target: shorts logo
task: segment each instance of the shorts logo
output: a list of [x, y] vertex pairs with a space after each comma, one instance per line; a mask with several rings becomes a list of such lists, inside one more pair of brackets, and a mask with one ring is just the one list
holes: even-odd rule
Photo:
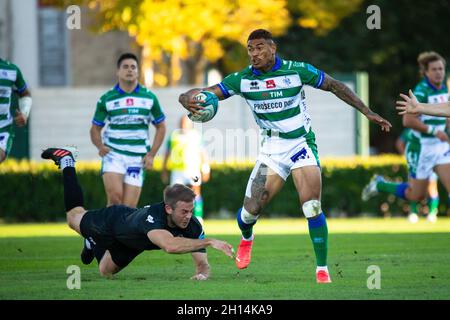
[[5, 136], [0, 136], [0, 141], [3, 141], [5, 138]]
[[126, 101], [126, 106], [132, 106], [134, 103], [134, 99], [130, 98], [127, 98]]
[[154, 218], [150, 215], [148, 215], [146, 221], [150, 223], [154, 223]]
[[267, 80], [266, 83], [266, 88], [268, 89], [275, 88], [276, 86], [275, 81], [273, 80]]
[[302, 148], [302, 149], [291, 157], [292, 162], [296, 162], [299, 159], [309, 159], [309, 155], [307, 154], [307, 150], [304, 148]]
[[127, 175], [128, 175], [134, 178], [138, 178], [140, 173], [141, 169], [140, 167], [128, 167], [127, 171]]
[[[445, 157], [450, 156], [450, 149], [446, 151], [443, 156]], [[1, 137], [0, 140], [1, 142]]]

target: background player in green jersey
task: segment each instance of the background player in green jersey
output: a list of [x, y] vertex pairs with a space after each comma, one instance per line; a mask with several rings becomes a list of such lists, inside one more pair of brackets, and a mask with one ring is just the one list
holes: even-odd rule
[[[429, 178], [433, 171], [438, 175], [439, 179], [450, 195], [450, 151], [449, 138], [446, 133], [447, 119], [443, 117], [424, 115], [405, 114], [403, 118], [403, 125], [412, 129], [411, 139], [406, 148], [407, 163], [410, 177], [407, 183], [394, 183], [386, 181], [381, 176], [375, 175], [362, 192], [362, 199], [366, 200], [380, 192], [390, 193], [407, 200], [420, 201], [426, 198]], [[423, 78], [414, 89], [414, 93], [420, 103], [447, 103], [449, 99], [448, 89], [445, 83], [445, 70], [446, 60], [436, 52], [423, 52], [418, 57], [419, 70]]]
[[[437, 175], [433, 172], [429, 178], [428, 195], [428, 205], [427, 220], [431, 222], [435, 222], [438, 212], [439, 201], [438, 184], [438, 179]], [[398, 152], [406, 156], [405, 152], [407, 144], [411, 138], [411, 129], [406, 127], [396, 141], [395, 145]], [[416, 201], [409, 201], [409, 211], [408, 218], [409, 222], [413, 223], [417, 223], [419, 219], [419, 203]]]
[[[25, 126], [31, 109], [32, 101], [31, 95], [20, 69], [14, 64], [0, 58], [0, 163], [4, 161], [10, 152], [14, 135], [13, 120], [18, 127]], [[14, 110], [12, 104], [12, 95], [17, 93], [19, 97], [19, 109]]]
[[228, 75], [221, 83], [205, 89], [193, 89], [181, 95], [179, 101], [189, 111], [195, 113], [201, 108], [192, 97], [201, 90], [207, 90], [215, 93], [221, 101], [235, 94], [241, 95], [250, 107], [256, 121], [263, 131], [264, 138], [259, 156], [247, 185], [243, 206], [237, 213], [237, 222], [243, 236], [236, 255], [236, 266], [241, 269], [246, 268], [250, 263], [253, 240], [253, 227], [263, 209], [280, 190], [291, 173], [297, 190], [304, 214], [308, 221], [309, 230], [316, 257], [316, 282], [321, 283], [331, 282], [327, 266], [328, 234], [325, 216], [321, 209], [321, 173], [314, 133], [311, 129], [311, 120], [307, 112], [303, 85], [309, 85], [325, 91], [329, 91], [364, 114], [370, 120], [380, 125], [383, 130], [389, 131], [391, 124], [369, 108], [345, 85], [307, 63], [303, 62], [282, 60], [276, 54], [277, 47], [270, 32], [259, 28], [248, 36], [247, 49], [251, 65], [241, 71]]
[[[107, 199], [107, 205], [122, 204], [132, 207], [136, 207], [138, 203], [144, 178], [144, 167], [148, 170], [152, 169], [154, 159], [164, 139], [166, 129], [165, 122], [165, 117], [157, 98], [153, 93], [138, 83], [138, 60], [134, 54], [127, 53], [120, 56], [117, 63], [117, 72], [118, 82], [115, 87], [104, 94], [98, 101], [90, 132], [91, 140], [97, 148], [102, 159], [102, 173]], [[156, 132], [151, 146], [149, 140], [149, 123], [155, 125]], [[100, 132], [106, 126], [103, 132], [103, 140]]]
[[201, 183], [209, 181], [210, 172], [210, 168], [207, 155], [204, 149], [201, 135], [195, 128], [194, 130], [192, 121], [185, 115], [180, 120], [180, 128], [173, 131], [168, 138], [166, 152], [164, 157], [161, 177], [163, 182], [167, 184], [169, 182], [168, 169], [169, 159], [171, 164], [170, 185], [178, 183], [190, 186], [196, 195], [194, 211], [194, 215], [199, 221], [203, 223], [203, 199], [201, 195]]
[[164, 191], [164, 202], [138, 209], [120, 205], [114, 205], [106, 208], [94, 210], [88, 210], [84, 209], [83, 193], [77, 179], [74, 157], [70, 149], [50, 148], [43, 151], [42, 158], [53, 160], [62, 171], [64, 188], [64, 199], [68, 224], [71, 228], [90, 242], [98, 262], [100, 274], [106, 277], [110, 277], [124, 268], [138, 255], [146, 250], [156, 250], [161, 249], [170, 254], [192, 253], [196, 270], [192, 280], [206, 280], [209, 276], [210, 269], [205, 248], [210, 247], [221, 251], [231, 258], [233, 257], [233, 249], [231, 245], [223, 241], [205, 237], [202, 226], [196, 218], [192, 216], [195, 195], [192, 190], [185, 186], [180, 184], [167, 187]]

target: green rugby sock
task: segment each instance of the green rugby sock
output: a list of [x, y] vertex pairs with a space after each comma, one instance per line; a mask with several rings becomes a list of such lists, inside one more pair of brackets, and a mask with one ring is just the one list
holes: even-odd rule
[[328, 232], [326, 220], [325, 216], [322, 212], [319, 216], [312, 218], [308, 219], [309, 234], [313, 244], [316, 260], [317, 266], [327, 266], [328, 238]]
[[409, 206], [410, 210], [409, 208], [410, 213], [414, 213], [418, 214], [418, 203], [414, 201], [410, 201], [409, 204]]
[[203, 218], [203, 199], [201, 195], [197, 196], [196, 196], [195, 200], [194, 211], [194, 216], [197, 217]]
[[438, 212], [439, 201], [439, 197], [431, 197], [428, 199], [429, 213], [430, 214], [437, 214]]
[[376, 186], [378, 191], [392, 194], [396, 194], [395, 193], [397, 189], [398, 183], [388, 182], [384, 181], [380, 181], [379, 183], [378, 181]]

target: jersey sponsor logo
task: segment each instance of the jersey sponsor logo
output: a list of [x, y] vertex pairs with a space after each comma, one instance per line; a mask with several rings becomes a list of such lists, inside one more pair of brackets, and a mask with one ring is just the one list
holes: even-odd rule
[[250, 88], [248, 89], [253, 90], [259, 90], [258, 82], [256, 81], [251, 81], [250, 84]]
[[114, 101], [113, 106], [115, 108], [121, 107], [120, 106], [120, 102], [118, 101]]
[[[255, 111], [262, 111], [278, 109], [287, 108], [291, 107], [297, 100], [294, 96], [294, 98], [282, 101], [264, 102], [266, 101], [254, 103], [253, 107]], [[270, 92], [270, 97], [275, 97], [275, 96], [271, 94], [274, 94], [274, 92]]]
[[0, 69], [0, 79], [14, 81], [16, 81], [17, 77], [17, 72], [14, 70], [10, 70]]
[[428, 98], [428, 103], [443, 103], [448, 101], [448, 94], [440, 94], [438, 95], [429, 96]]
[[266, 83], [266, 87], [267, 89], [271, 89], [276, 87], [275, 81], [272, 78], [271, 80], [267, 80]]
[[254, 109], [259, 111], [266, 110], [280, 109], [283, 108], [283, 103], [281, 102], [265, 102], [261, 103], [255, 103], [254, 105]]
[[154, 223], [154, 218], [150, 215], [148, 215], [146, 219], [146, 221], [150, 223]]
[[270, 95], [272, 98], [276, 98], [283, 97], [283, 91], [276, 91], [274, 92], [270, 92]]
[[283, 84], [284, 82], [285, 86], [289, 87], [290, 86], [292, 82], [288, 77], [284, 77], [283, 80]]
[[9, 98], [11, 95], [11, 87], [1, 86], [0, 87], [0, 97], [5, 97]]
[[132, 106], [134, 103], [134, 99], [132, 98], [127, 98], [126, 101], [126, 106]]
[[313, 66], [309, 64], [308, 63], [307, 68], [308, 70], [313, 73], [318, 74], [318, 70]]

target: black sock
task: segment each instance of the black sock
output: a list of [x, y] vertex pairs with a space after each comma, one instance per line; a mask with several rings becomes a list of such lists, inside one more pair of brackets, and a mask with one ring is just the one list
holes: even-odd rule
[[63, 169], [64, 198], [66, 211], [67, 212], [74, 208], [79, 206], [83, 207], [84, 205], [83, 193], [77, 179], [76, 172], [74, 167], [67, 167]]
[[93, 250], [94, 250], [94, 254], [96, 259], [98, 263], [99, 265], [100, 263], [100, 262], [106, 251], [107, 250], [98, 246], [95, 246]]

